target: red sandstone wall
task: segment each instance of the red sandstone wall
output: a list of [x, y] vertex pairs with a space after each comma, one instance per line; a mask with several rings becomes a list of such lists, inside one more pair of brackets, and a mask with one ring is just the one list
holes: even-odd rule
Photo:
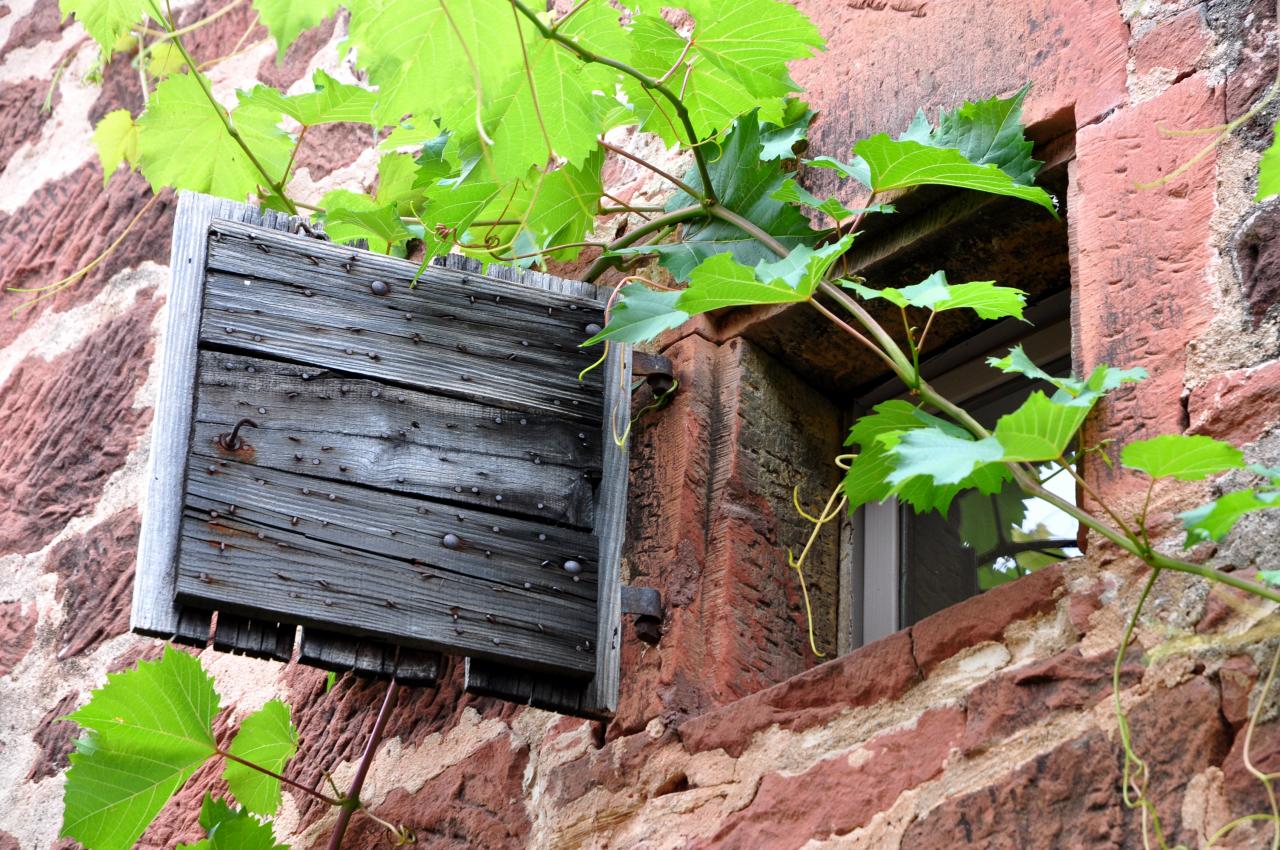
[[[789, 474], [770, 459], [781, 434], [818, 452], [831, 438], [811, 404], [760, 387], [779, 368], [743, 342], [687, 336], [668, 347], [683, 386], [674, 404], [636, 433], [627, 567], [634, 581], [661, 588], [671, 614], [661, 645], [626, 644], [620, 716], [606, 728], [460, 694], [460, 670], [450, 666], [439, 688], [408, 693], [394, 714], [367, 789], [378, 814], [414, 828], [421, 848], [1129, 848], [1141, 846], [1138, 818], [1121, 805], [1114, 721], [1105, 702], [1119, 628], [1132, 602], [1137, 570], [1096, 547], [1090, 558], [989, 593], [834, 662], [815, 667], [805, 650], [797, 595], [783, 555], [797, 532], [778, 497]], [[834, 0], [803, 0], [830, 40], [830, 53], [795, 72], [822, 111], [813, 149], [842, 157], [857, 134], [899, 128], [916, 108], [1009, 91], [1033, 79], [1027, 118], [1041, 141], [1076, 131], [1069, 200], [1078, 361], [1146, 365], [1154, 379], [1117, 397], [1094, 426], [1099, 437], [1127, 438], [1180, 429], [1246, 441], [1252, 460], [1280, 463], [1280, 268], [1272, 241], [1280, 213], [1248, 203], [1265, 128], [1260, 121], [1158, 191], [1133, 188], [1186, 160], [1203, 142], [1158, 131], [1218, 124], [1244, 111], [1276, 72], [1270, 0], [930, 0], [919, 15]], [[164, 196], [111, 259], [78, 285], [12, 318], [20, 297], [0, 297], [0, 687], [0, 849], [69, 847], [59, 840], [61, 777], [73, 729], [57, 721], [109, 672], [157, 652], [157, 645], [125, 634], [164, 293], [172, 199]], [[60, 24], [54, 0], [2, 0], [0, 17], [0, 286], [39, 286], [72, 271], [113, 241], [147, 197], [140, 178], [117, 176], [105, 193], [89, 140], [92, 122], [114, 107], [140, 107], [135, 75], [118, 66], [101, 89], [81, 81], [93, 58], [78, 26]], [[1122, 679], [1139, 749], [1152, 765], [1152, 792], [1172, 836], [1195, 846], [1231, 816], [1263, 805], [1260, 788], [1242, 768], [1242, 731], [1274, 621], [1231, 595], [1167, 578]], [[381, 693], [377, 686], [346, 682], [326, 694], [323, 673], [203, 652], [226, 700], [220, 729], [275, 695], [294, 703], [303, 752], [291, 770], [313, 782], [324, 768], [348, 778]], [[291, 86], [331, 56], [342, 25], [308, 36], [276, 67], [271, 45], [258, 46], [213, 72], [220, 94], [258, 79]], [[357, 137], [338, 126], [313, 135], [296, 188], [308, 198], [334, 187], [367, 187], [375, 172]], [[160, 849], [194, 837], [195, 799], [215, 778], [201, 775], [140, 845]], [[321, 846], [329, 815], [288, 793], [278, 832], [301, 848]], [[1274, 527], [1255, 520], [1216, 554], [1244, 568], [1275, 562]], [[198, 38], [197, 54], [219, 54], [250, 24], [243, 7]], [[1280, 766], [1280, 724], [1269, 721], [1255, 735], [1255, 758], [1264, 770]], [[653, 197], [659, 184], [624, 163], [611, 164], [628, 197]], [[1159, 493], [1160, 522], [1209, 491]], [[1140, 664], [1141, 651], [1172, 635], [1182, 651]], [[348, 846], [391, 846], [365, 821]], [[67, 62], [48, 115], [38, 109], [58, 65]], [[1123, 501], [1128, 488], [1102, 469], [1093, 473]], [[820, 607], [832, 604], [830, 581], [818, 588]]]

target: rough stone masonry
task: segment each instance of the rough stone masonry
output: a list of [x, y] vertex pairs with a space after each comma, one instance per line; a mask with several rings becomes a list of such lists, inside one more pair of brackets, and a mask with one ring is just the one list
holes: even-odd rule
[[[365, 790], [379, 817], [411, 827], [421, 848], [1005, 848], [1140, 848], [1140, 821], [1118, 798], [1120, 755], [1108, 695], [1119, 630], [1134, 601], [1139, 568], [1096, 544], [1087, 556], [980, 596], [820, 666], [807, 651], [802, 606], [784, 555], [801, 531], [787, 505], [792, 478], [774, 448], [801, 444], [816, 452], [841, 435], [823, 430], [796, 377], [745, 341], [706, 322], [663, 341], [683, 387], [673, 403], [635, 433], [626, 568], [630, 581], [661, 589], [669, 614], [659, 646], [626, 639], [620, 713], [605, 726], [462, 694], [459, 667], [447, 665], [439, 687], [407, 692], [394, 714]], [[1118, 441], [1163, 432], [1205, 433], [1242, 442], [1251, 461], [1280, 462], [1280, 263], [1272, 236], [1280, 227], [1280, 206], [1251, 204], [1257, 162], [1271, 119], [1264, 115], [1174, 179], [1151, 191], [1134, 188], [1188, 161], [1205, 139], [1162, 131], [1216, 126], [1244, 112], [1276, 75], [1277, 37], [1271, 0], [945, 0], [904, 4], [800, 0], [830, 42], [825, 55], [794, 70], [819, 111], [810, 152], [843, 156], [857, 136], [901, 128], [916, 109], [1009, 92], [1032, 80], [1026, 118], [1037, 141], [1074, 138], [1067, 197], [1077, 366], [1143, 364], [1154, 377], [1105, 406], [1093, 434]], [[165, 297], [173, 198], [164, 194], [114, 254], [80, 282], [26, 310], [24, 294], [0, 295], [0, 849], [59, 849], [61, 784], [74, 729], [59, 720], [112, 672], [158, 652], [158, 644], [125, 633]], [[114, 242], [148, 197], [142, 178], [117, 174], [106, 191], [90, 139], [94, 121], [113, 108], [141, 108], [137, 77], [119, 59], [100, 88], [83, 80], [96, 56], [80, 27], [60, 20], [55, 0], [0, 0], [0, 288], [37, 288], [76, 270]], [[1151, 792], [1172, 839], [1199, 846], [1228, 819], [1266, 804], [1242, 760], [1243, 729], [1276, 643], [1277, 618], [1231, 594], [1165, 576], [1121, 678], [1138, 750], [1151, 766]], [[219, 734], [273, 696], [293, 704], [302, 748], [290, 771], [304, 782], [348, 780], [382, 694], [377, 683], [344, 680], [327, 692], [322, 671], [201, 651], [224, 697]], [[259, 27], [245, 39], [248, 49], [212, 69], [219, 98], [259, 80], [304, 91], [315, 67], [349, 76], [335, 49], [345, 26], [340, 18], [296, 43], [280, 65]], [[377, 174], [364, 137], [338, 124], [310, 134], [293, 190], [310, 202], [332, 188], [370, 189]], [[197, 838], [197, 799], [220, 780], [205, 770], [173, 801], [139, 846], [158, 849]], [[1276, 525], [1256, 517], [1208, 557], [1246, 571], [1278, 563]], [[333, 815], [288, 792], [276, 832], [296, 848], [321, 847]], [[252, 23], [247, 3], [194, 37], [196, 55], [223, 55]], [[621, 160], [607, 167], [623, 199], [653, 203], [664, 190], [658, 180]], [[1210, 484], [1157, 490], [1154, 515], [1173, 541], [1172, 514], [1211, 494]], [[1280, 726], [1270, 709], [1252, 741], [1260, 769], [1280, 769]], [[1090, 473], [1123, 506], [1134, 497], [1129, 484], [1100, 466]], [[348, 847], [391, 847], [370, 821], [358, 819]], [[1231, 846], [1259, 846], [1264, 827], [1238, 831]], [[830, 610], [834, 586], [818, 585], [818, 610]], [[184, 21], [204, 16], [207, 5], [183, 4]]]

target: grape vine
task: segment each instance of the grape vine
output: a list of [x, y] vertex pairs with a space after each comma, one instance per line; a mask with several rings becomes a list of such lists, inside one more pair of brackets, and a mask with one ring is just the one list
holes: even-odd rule
[[[848, 160], [803, 156], [811, 113], [787, 67], [823, 49], [820, 32], [799, 10], [779, 0], [679, 0], [653, 7], [582, 0], [560, 13], [537, 10], [518, 0], [249, 0], [281, 54], [304, 32], [344, 9], [348, 60], [315, 72], [310, 93], [291, 94], [260, 84], [221, 101], [206, 71], [220, 58], [192, 56], [185, 38], [245, 1], [235, 0], [186, 25], [154, 0], [62, 0], [60, 8], [83, 24], [107, 59], [126, 53], [140, 76], [147, 103], [138, 115], [120, 109], [103, 117], [93, 134], [107, 182], [121, 168], [138, 169], [154, 191], [191, 189], [295, 213], [310, 210], [335, 241], [363, 240], [372, 250], [429, 258], [450, 251], [521, 266], [576, 258], [586, 249], [599, 250], [584, 279], [654, 261], [677, 283], [672, 288], [629, 273], [617, 286], [607, 326], [583, 345], [646, 342], [700, 314], [731, 307], [806, 304], [876, 357], [903, 382], [907, 398], [882, 403], [851, 428], [841, 487], [813, 517], [813, 536], [791, 564], [803, 585], [803, 563], [814, 539], [838, 513], [893, 496], [920, 511], [944, 511], [966, 490], [993, 495], [1010, 483], [1058, 508], [1149, 568], [1147, 591], [1164, 571], [1189, 574], [1280, 603], [1279, 576], [1264, 574], [1260, 583], [1164, 552], [1152, 538], [1147, 509], [1158, 480], [1196, 481], [1231, 470], [1247, 470], [1257, 483], [1181, 514], [1186, 546], [1223, 538], [1246, 513], [1280, 506], [1280, 470], [1248, 465], [1239, 449], [1206, 436], [1165, 435], [1129, 443], [1119, 455], [1122, 467], [1147, 479], [1147, 505], [1134, 517], [1108, 505], [1077, 470], [1077, 460], [1097, 449], [1083, 444], [1079, 432], [1098, 402], [1146, 372], [1100, 365], [1081, 378], [1048, 375], [1017, 347], [990, 366], [1046, 385], [989, 430], [923, 379], [919, 363], [937, 314], [961, 309], [987, 321], [1022, 316], [1027, 294], [992, 281], [949, 282], [943, 270], [910, 287], [877, 287], [845, 270], [866, 217], [895, 214], [894, 199], [917, 186], [938, 185], [1023, 200], [1032, 215], [1058, 216], [1054, 198], [1034, 182], [1040, 167], [1021, 126], [1022, 92], [962, 105], [931, 120], [922, 111], [901, 135], [879, 134], [852, 144]], [[284, 778], [297, 742], [286, 705], [273, 702], [244, 720], [228, 748], [215, 744], [211, 725], [218, 701], [210, 680], [191, 657], [169, 649], [163, 658], [114, 677], [72, 718], [85, 730], [68, 776], [64, 833], [93, 850], [126, 850], [202, 763], [221, 757], [228, 786], [239, 807], [207, 797], [199, 818], [209, 837], [190, 848], [276, 848], [267, 817], [279, 803], [281, 781], [340, 810], [329, 846], [337, 848], [350, 817], [363, 810], [359, 787], [378, 735], [372, 738], [351, 791], [333, 796]], [[290, 193], [309, 129], [331, 123], [364, 125], [379, 154], [375, 192], [331, 191], [311, 206]], [[633, 206], [603, 183], [607, 156], [627, 158], [670, 184], [674, 194], [663, 207]], [[1125, 798], [1164, 848], [1159, 816], [1145, 793], [1145, 765], [1131, 748], [1116, 672], [1116, 709], [1125, 757]], [[655, 137], [692, 161], [687, 174], [674, 174], [608, 139], [624, 126]], [[811, 194], [796, 178], [796, 169], [830, 169], [866, 195], [859, 208]], [[1097, 509], [1081, 508], [1044, 487], [1046, 470], [1073, 477]], [[1280, 150], [1273, 146], [1262, 159], [1258, 199], [1280, 193]], [[880, 300], [899, 308], [904, 326], [897, 340], [865, 306]], [[630, 230], [595, 239], [602, 216], [633, 215]], [[1140, 600], [1117, 656], [1117, 671], [1142, 609]]]

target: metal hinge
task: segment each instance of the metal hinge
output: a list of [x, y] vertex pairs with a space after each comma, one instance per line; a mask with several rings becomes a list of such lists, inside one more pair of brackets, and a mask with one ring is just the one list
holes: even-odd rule
[[661, 637], [661, 627], [663, 619], [663, 612], [660, 593], [657, 589], [621, 585], [621, 613], [635, 615], [635, 630], [638, 638], [651, 645], [656, 645]]

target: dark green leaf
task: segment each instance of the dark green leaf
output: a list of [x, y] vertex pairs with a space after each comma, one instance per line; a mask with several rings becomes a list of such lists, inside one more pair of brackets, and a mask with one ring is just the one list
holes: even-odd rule
[[836, 198], [819, 199], [798, 184], [794, 179], [789, 178], [769, 196], [774, 200], [806, 206], [820, 211], [837, 221], [856, 215], [868, 213], [895, 213], [895, 207], [890, 204], [876, 204], [868, 208], [848, 209]]
[[1007, 174], [1017, 183], [1031, 186], [1042, 163], [1032, 158], [1032, 142], [1026, 139], [1021, 121], [1021, 107], [1029, 88], [1029, 83], [1012, 97], [1003, 99], [996, 97], [976, 102], [970, 102], [940, 115], [938, 127], [928, 137], [928, 142], [921, 138], [915, 140], [941, 148], [956, 148], [971, 162], [978, 165], [992, 164]]
[[602, 331], [583, 343], [583, 347], [593, 345], [605, 339], [614, 339], [621, 342], [638, 343], [652, 339], [664, 331], [682, 325], [690, 316], [675, 306], [682, 292], [653, 290], [640, 283], [632, 283], [623, 287], [620, 298], [612, 309], [609, 323]]
[[[748, 219], [789, 248], [812, 243], [816, 237], [803, 214], [794, 207], [770, 197], [787, 178], [778, 161], [762, 161], [758, 119], [754, 113], [738, 119], [725, 138], [721, 156], [710, 165], [711, 177], [723, 205]], [[777, 258], [769, 248], [735, 226], [716, 219], [685, 223], [681, 243], [644, 249], [658, 254], [663, 265], [679, 280], [685, 281], [699, 264], [715, 254], [729, 252], [741, 264], [748, 266]], [[673, 211], [697, 202], [681, 191], [668, 204]], [[684, 178], [697, 189], [702, 187], [696, 169]]]
[[799, 155], [807, 145], [807, 132], [816, 113], [804, 102], [794, 98], [788, 98], [781, 121], [777, 124], [767, 123], [761, 126], [761, 160], [791, 159]]

